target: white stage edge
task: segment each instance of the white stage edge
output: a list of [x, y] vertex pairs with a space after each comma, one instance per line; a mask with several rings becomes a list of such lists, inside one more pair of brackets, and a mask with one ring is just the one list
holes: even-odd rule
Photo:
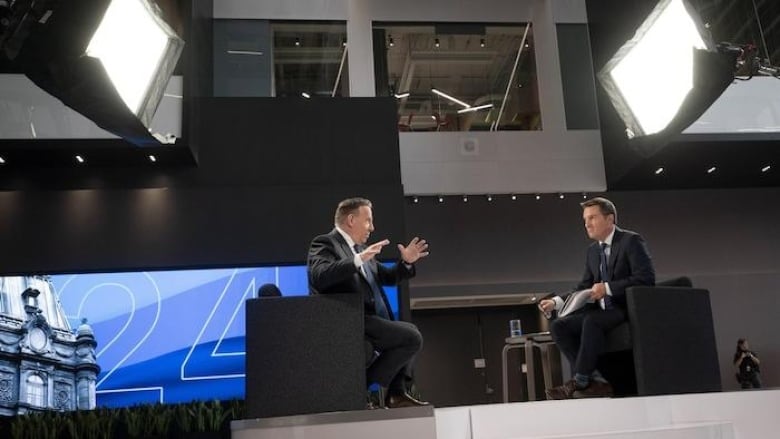
[[356, 439], [360, 438], [381, 439], [527, 439], [577, 438], [598, 439], [759, 439], [780, 437], [780, 390], [756, 390], [748, 391], [642, 397], [528, 402], [457, 407], [436, 409], [422, 408], [345, 412], [255, 420], [233, 421], [232, 439]]

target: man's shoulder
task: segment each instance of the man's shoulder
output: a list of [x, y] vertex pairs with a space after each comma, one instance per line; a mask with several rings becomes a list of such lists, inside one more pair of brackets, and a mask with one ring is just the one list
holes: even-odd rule
[[618, 228], [616, 228], [615, 235], [616, 236], [620, 236], [621, 239], [624, 238], [628, 241], [636, 239], [643, 239], [641, 235], [637, 232], [630, 230]]

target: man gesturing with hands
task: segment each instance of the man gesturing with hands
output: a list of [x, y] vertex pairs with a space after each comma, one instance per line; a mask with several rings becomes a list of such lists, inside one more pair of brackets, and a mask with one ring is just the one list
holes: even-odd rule
[[355, 293], [362, 295], [365, 309], [365, 337], [379, 353], [378, 358], [367, 368], [367, 385], [377, 383], [388, 388], [386, 403], [389, 408], [428, 405], [409, 394], [414, 359], [422, 346], [422, 337], [416, 326], [408, 322], [396, 321], [381, 285], [394, 285], [415, 275], [414, 263], [428, 255], [428, 243], [416, 237], [407, 245], [397, 244], [401, 259], [391, 268], [376, 262], [376, 256], [391, 242], [386, 239], [366, 246], [374, 228], [371, 202], [363, 198], [350, 198], [339, 203], [334, 218], [335, 228], [329, 233], [315, 237], [311, 243], [308, 255], [308, 277], [310, 294]]

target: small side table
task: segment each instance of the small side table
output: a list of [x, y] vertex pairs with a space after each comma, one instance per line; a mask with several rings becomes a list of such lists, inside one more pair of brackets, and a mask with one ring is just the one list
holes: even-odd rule
[[[505, 344], [502, 351], [502, 368], [503, 402], [506, 403], [509, 401], [508, 389], [508, 354], [509, 350], [514, 349], [524, 348], [525, 352], [526, 376], [528, 392], [528, 400], [532, 401], [536, 400], [536, 391], [535, 370], [533, 354], [533, 347], [539, 347], [542, 355], [542, 365], [545, 385], [548, 389], [554, 385], [553, 365], [550, 357], [558, 353], [550, 332], [541, 332], [539, 333], [525, 334], [521, 336], [511, 337], [505, 338]], [[560, 377], [560, 361], [555, 364], [557, 377]]]

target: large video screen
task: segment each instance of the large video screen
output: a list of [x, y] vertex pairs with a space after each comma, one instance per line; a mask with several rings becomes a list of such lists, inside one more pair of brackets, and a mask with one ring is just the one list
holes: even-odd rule
[[[285, 296], [308, 295], [306, 266], [273, 267], [54, 275], [45, 277], [59, 306], [59, 313], [64, 315], [72, 331], [76, 331], [85, 317], [92, 328], [98, 345], [94, 353], [100, 369], [95, 386], [97, 405], [115, 407], [146, 403], [175, 403], [196, 400], [243, 398], [245, 381], [245, 300], [256, 297], [259, 286], [268, 283], [276, 284]], [[396, 288], [385, 288], [393, 310], [398, 315], [398, 292]], [[5, 286], [11, 285], [7, 278], [0, 278]], [[48, 309], [56, 310], [58, 306], [47, 303]], [[8, 301], [7, 287], [3, 296]]]

